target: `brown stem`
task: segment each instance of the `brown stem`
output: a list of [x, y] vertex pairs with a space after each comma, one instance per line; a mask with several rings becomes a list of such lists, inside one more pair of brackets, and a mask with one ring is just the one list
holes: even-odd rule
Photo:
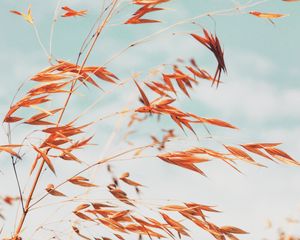
[[[79, 77], [80, 75], [80, 74], [87, 61], [87, 60], [90, 55], [92, 50], [93, 50], [94, 46], [100, 35], [103, 29], [107, 23], [111, 16], [116, 5], [118, 1], [119, 0], [114, 0], [114, 3], [110, 11], [100, 26], [96, 31], [94, 40], [91, 45], [84, 59], [78, 72]], [[59, 117], [59, 122], [60, 122], [63, 116], [67, 105], [71, 97], [74, 88], [78, 79], [77, 77], [76, 80], [73, 82], [63, 108]]]
[[27, 215], [29, 208], [30, 203], [35, 189], [42, 171], [44, 165], [44, 161], [42, 161], [40, 167], [41, 168], [39, 168], [30, 192], [27, 199], [25, 204], [23, 213], [20, 220], [17, 228], [15, 232], [15, 236], [16, 238], [19, 234], [21, 230]]
[[[43, 159], [36, 175], [32, 186], [26, 201], [23, 213], [19, 222], [13, 238], [14, 239], [19, 239], [19, 235], [29, 211], [31, 201], [39, 179], [41, 175], [45, 161]], [[83, 68], [95, 44], [103, 29], [110, 18], [116, 5], [118, 1], [119, 0], [114, 0], [114, 3], [109, 13], [103, 22], [97, 30], [95, 39], [94, 40], [91, 46], [84, 59], [80, 69], [78, 73], [79, 75]], [[71, 97], [74, 88], [78, 77], [72, 84], [70, 91], [66, 100], [62, 111], [58, 119], [56, 126], [58, 126], [62, 119], [63, 115]]]

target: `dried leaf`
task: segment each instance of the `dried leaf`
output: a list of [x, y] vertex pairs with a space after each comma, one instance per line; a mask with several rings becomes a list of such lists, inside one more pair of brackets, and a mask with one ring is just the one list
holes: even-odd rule
[[89, 204], [82, 204], [78, 205], [75, 209], [74, 212], [77, 212], [87, 208], [91, 205]]
[[217, 60], [218, 64], [212, 83], [212, 86], [216, 81], [217, 86], [217, 88], [220, 82], [220, 79], [222, 71], [225, 73], [226, 73], [226, 67], [224, 59], [224, 53], [221, 47], [219, 40], [217, 36], [210, 33], [207, 30], [203, 29], [204, 35], [204, 37], [194, 34], [191, 34], [191, 36], [195, 38], [198, 41], [205, 46], [213, 53]]
[[66, 196], [66, 195], [56, 190], [55, 189], [54, 185], [52, 184], [48, 184], [45, 190], [50, 194], [54, 196]]
[[12, 155], [13, 156], [17, 157], [17, 158], [21, 159], [20, 155], [13, 150], [13, 148], [17, 148], [23, 146], [21, 145], [15, 144], [12, 144], [8, 145], [0, 145], [0, 152], [3, 151]]
[[97, 185], [90, 183], [89, 184], [89, 179], [79, 176], [76, 176], [68, 180], [70, 182], [73, 184], [78, 185], [84, 187], [97, 187]]
[[31, 7], [29, 6], [26, 14], [24, 13], [18, 12], [20, 11], [13, 10], [9, 11], [12, 13], [23, 17], [24, 20], [31, 24], [33, 24], [33, 19], [31, 13]]
[[74, 211], [73, 213], [80, 218], [84, 220], [90, 221], [94, 221], [94, 220], [85, 214], [81, 212], [76, 212]]
[[236, 227], [230, 226], [224, 226], [219, 228], [223, 231], [222, 232], [226, 233], [239, 234], [247, 234], [249, 233], [245, 231]]
[[[150, 12], [159, 11], [164, 9], [155, 7], [154, 6], [153, 4], [138, 4], [140, 5], [144, 5], [135, 12], [132, 17], [125, 22], [125, 24], [138, 24], [151, 23], [155, 23], [160, 22], [159, 20], [145, 19], [142, 18], [144, 15]], [[159, 4], [158, 2], [157, 4]]]
[[136, 81], [134, 81], [136, 85], [137, 86], [142, 98], [143, 102], [144, 105], [149, 106], [150, 106], [150, 103], [147, 97], [144, 92]]
[[255, 11], [250, 11], [249, 14], [253, 15], [260, 18], [264, 18], [271, 19], [280, 18], [288, 16], [287, 14], [271, 13], [266, 13]]
[[39, 153], [50, 169], [55, 175], [55, 170], [53, 165], [51, 161], [45, 152], [37, 147], [33, 145], [32, 146], [37, 153]]
[[87, 14], [87, 10], [81, 10], [77, 11], [68, 7], [69, 6], [64, 6], [61, 8], [67, 12], [63, 14], [62, 17], [70, 17], [79, 16], [83, 16]]
[[255, 162], [253, 158], [248, 154], [242, 150], [233, 146], [229, 146], [225, 145], [223, 146], [233, 155], [238, 158], [249, 161], [249, 162], [253, 163]]

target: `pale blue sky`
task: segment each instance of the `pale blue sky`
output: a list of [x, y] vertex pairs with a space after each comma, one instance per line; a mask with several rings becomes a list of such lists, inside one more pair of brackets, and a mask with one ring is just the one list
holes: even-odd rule
[[[275, 21], [276, 26], [265, 20], [248, 15], [216, 16], [213, 20], [209, 18], [201, 18], [197, 22], [212, 31], [216, 30], [224, 48], [228, 74], [223, 79], [225, 83], [217, 90], [204, 83], [200, 84], [192, 93], [194, 101], [181, 97], [182, 107], [203, 116], [217, 117], [228, 121], [241, 128], [241, 132], [235, 132], [213, 128], [212, 133], [222, 140], [232, 143], [263, 141], [283, 142], [283, 148], [300, 161], [300, 110], [300, 68], [299, 64], [300, 46], [300, 3], [288, 3], [272, 0], [250, 9], [265, 12], [279, 12], [291, 15]], [[140, 162], [128, 162], [124, 165], [120, 164], [118, 173], [129, 169], [136, 179], [144, 181], [149, 188], [145, 190], [145, 198], [191, 200], [215, 205], [224, 212], [211, 218], [222, 224], [233, 224], [252, 233], [240, 238], [249, 240], [266, 238], [273, 239], [279, 226], [284, 226], [295, 234], [300, 225], [286, 224], [285, 217], [300, 218], [300, 168], [268, 163], [268, 169], [258, 169], [252, 166], [240, 165], [245, 175], [240, 175], [219, 163], [205, 165], [203, 169], [209, 175], [207, 179], [149, 158]], [[48, 50], [51, 21], [57, 1], [49, 0], [37, 1], [2, 0], [0, 11], [0, 50], [1, 54], [0, 61], [1, 70], [0, 107], [1, 119], [7, 110], [7, 106], [20, 83], [47, 66], [47, 60], [36, 39], [32, 27], [18, 16], [11, 14], [8, 10], [26, 11], [28, 5], [32, 3], [32, 13], [43, 42]], [[149, 42], [138, 46], [128, 51], [107, 66], [122, 79], [127, 79], [132, 73], [141, 72], [162, 63], [173, 63], [178, 56], [187, 59], [195, 57], [202, 66], [213, 72], [216, 63], [208, 51], [186, 34], [192, 32], [202, 33], [198, 27], [187, 24], [170, 30]], [[164, 6], [168, 8], [161, 24], [134, 26], [118, 25], [135, 10], [128, 6], [112, 21], [112, 25], [98, 42], [88, 64], [101, 65], [114, 53], [126, 47], [130, 42], [148, 35], [179, 20], [199, 15], [208, 12], [238, 6], [237, 1], [223, 0], [202, 1], [198, 0], [174, 0]], [[80, 18], [59, 19], [54, 33], [53, 44], [54, 57], [75, 61], [81, 43], [96, 17], [96, 10], [102, 1], [96, 0], [69, 0], [62, 4], [89, 11], [87, 16]], [[136, 88], [132, 94], [132, 83], [102, 100], [85, 120], [109, 113], [113, 107], [125, 106], [137, 97]], [[0, 194], [17, 194], [10, 165], [5, 164], [6, 156], [0, 155]], [[87, 106], [102, 93], [85, 89], [72, 102], [74, 108], [67, 111], [68, 115]], [[104, 122], [91, 131], [100, 135], [96, 139], [104, 145], [118, 121]], [[265, 223], [271, 218], [274, 224], [274, 229], [265, 229]], [[22, 170], [29, 166], [26, 162], [19, 166], [20, 176], [26, 178]], [[140, 131], [134, 139], [143, 138], [147, 131]], [[95, 151], [88, 154], [93, 157], [106, 154]], [[155, 128], [155, 123], [147, 122], [144, 128]], [[6, 139], [2, 130], [0, 144], [6, 144]], [[169, 121], [165, 121], [169, 128], [176, 126]], [[43, 179], [42, 184], [49, 184], [48, 179]], [[13, 213], [8, 222], [14, 220], [15, 212]], [[119, 144], [120, 140], [116, 136], [114, 143]], [[180, 143], [174, 147], [181, 147], [186, 143]], [[190, 135], [193, 144], [198, 144]], [[11, 229], [7, 228], [5, 233], [9, 234]], [[172, 32], [179, 32], [174, 38]], [[159, 19], [162, 14], [154, 14]], [[126, 119], [120, 123], [127, 124]], [[199, 128], [199, 134], [204, 132]], [[51, 181], [57, 181], [51, 177]]]

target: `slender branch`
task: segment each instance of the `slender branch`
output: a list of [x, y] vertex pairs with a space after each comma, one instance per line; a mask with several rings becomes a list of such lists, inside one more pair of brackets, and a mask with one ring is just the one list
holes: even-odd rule
[[[45, 163], [44, 159], [43, 159], [38, 170], [36, 175], [32, 186], [25, 204], [23, 213], [20, 220], [14, 235], [14, 238], [18, 238], [20, 231], [21, 231], [27, 215], [29, 211], [29, 207], [32, 199], [33, 194], [35, 190], [40, 177]], [[116, 5], [118, 1], [119, 0], [114, 0], [114, 3], [109, 13], [103, 22], [100, 26], [100, 28], [98, 28], [96, 36], [82, 64], [78, 74], [80, 75], [80, 73], [82, 70], [94, 46], [103, 29], [110, 18]], [[66, 100], [64, 104], [63, 110], [62, 110], [57, 122], [56, 126], [58, 126], [60, 123], [62, 119], [65, 110], [68, 104], [71, 97], [73, 91], [72, 91], [75, 86], [76, 82], [79, 79], [77, 78], [72, 84], [70, 91]], [[48, 57], [49, 56], [46, 50], [41, 43], [36, 27], [34, 25], [35, 32], [39, 41], [41, 45], [45, 51]]]
[[92, 33], [97, 23], [97, 22], [101, 20], [105, 12], [108, 10], [112, 3], [104, 9], [105, 1], [105, 0], [102, 3], [100, 16], [98, 16], [95, 22], [91, 28], [89, 32], [83, 42], [79, 51], [76, 62], [75, 64], [78, 65], [80, 58], [82, 55], [82, 54], [88, 46], [95, 36], [95, 34], [94, 33], [88, 41], [88, 39]]
[[[119, 0], [114, 0], [114, 4], [113, 4], [111, 9], [109, 13], [104, 20], [100, 26], [97, 30], [96, 35], [93, 42], [90, 47], [84, 59], [78, 72], [78, 74], [79, 76], [88, 59], [95, 45], [95, 44], [101, 33], [104, 28], [109, 20], [118, 1]], [[72, 95], [74, 87], [75, 87], [76, 83], [78, 80], [78, 78], [73, 82], [63, 108], [60, 114], [58, 121], [59, 124], [64, 114], [66, 107], [68, 104]]]
[[15, 233], [15, 237], [17, 237], [22, 229], [23, 225], [27, 215], [29, 208], [30, 203], [34, 192], [38, 182], [40, 176], [44, 165], [45, 161], [42, 161], [42, 162], [39, 169], [38, 168], [38, 172], [35, 178], [29, 194], [26, 202], [24, 207], [24, 211], [22, 215], [16, 230]]
[[57, 3], [55, 11], [52, 22], [51, 27], [49, 41], [49, 61], [51, 64], [52, 56], [52, 50], [53, 42], [53, 38], [55, 27], [56, 22], [57, 22], [59, 10], [59, 7], [62, 1], [63, 0], [59, 0]]
[[271, 0], [262, 0], [260, 1], [246, 4], [243, 6], [236, 7], [223, 10], [219, 10], [217, 11], [204, 13], [200, 15], [177, 22], [159, 30], [138, 40], [134, 41], [127, 47], [123, 49], [115, 54], [110, 58], [101, 66], [98, 68], [105, 66], [123, 54], [129, 49], [137, 45], [147, 42], [153, 38], [161, 34], [166, 32], [175, 27], [197, 20], [204, 17], [210, 17], [216, 15], [222, 15], [231, 13], [238, 10], [238, 11], [256, 6], [264, 3], [269, 1]]
[[39, 44], [41, 47], [45, 54], [49, 61], [51, 58], [51, 57], [47, 51], [40, 38], [40, 37], [37, 27], [33, 24], [34, 31]]
[[[11, 160], [14, 172], [14, 174], [17, 184], [19, 195], [20, 199], [23, 212], [23, 214], [25, 210], [24, 205], [22, 192], [19, 179], [16, 167], [16, 164], [15, 157], [11, 155]], [[8, 124], [8, 129], [7, 136], [9, 144], [11, 144], [12, 141], [11, 126], [12, 125]]]
[[12, 164], [14, 172], [15, 178], [17, 183], [19, 195], [22, 208], [24, 214], [25, 211], [25, 209], [24, 205], [22, 192], [19, 179], [16, 167], [16, 163], [14, 158], [15, 157], [11, 156]]

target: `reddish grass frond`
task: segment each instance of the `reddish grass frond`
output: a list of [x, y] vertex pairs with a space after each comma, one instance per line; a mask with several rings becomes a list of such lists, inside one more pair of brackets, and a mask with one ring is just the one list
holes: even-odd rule
[[195, 34], [191, 34], [192, 38], [193, 37], [202, 44], [210, 50], [214, 55], [217, 60], [218, 64], [215, 74], [213, 78], [212, 84], [213, 86], [216, 82], [217, 88], [220, 82], [221, 74], [222, 72], [226, 73], [226, 68], [224, 58], [224, 52], [220, 44], [219, 40], [217, 36], [210, 33], [205, 29], [203, 29], [204, 37]]
[[[31, 77], [29, 84], [34, 85], [21, 97], [15, 97], [6, 114], [3, 121], [7, 127], [8, 144], [0, 146], [0, 151], [10, 155], [19, 189], [19, 197], [6, 196], [0, 198], [1, 204], [12, 205], [17, 200], [21, 201], [22, 210], [19, 221], [10, 240], [20, 240], [26, 235], [24, 222], [30, 224], [30, 211], [42, 208], [39, 204], [49, 195], [49, 201], [62, 199], [67, 206], [74, 205], [70, 212], [71, 230], [78, 238], [85, 239], [105, 240], [116, 239], [122, 240], [134, 237], [155, 239], [159, 238], [173, 239], [193, 237], [193, 228], [197, 227], [217, 240], [238, 240], [237, 236], [248, 232], [231, 225], [219, 226], [211, 221], [210, 215], [220, 213], [214, 206], [193, 202], [170, 201], [160, 200], [153, 202], [143, 198], [142, 191], [148, 188], [142, 183], [144, 176], [130, 175], [126, 164], [121, 172], [115, 170], [111, 162], [157, 158], [169, 164], [206, 176], [204, 169], [205, 165], [216, 160], [223, 162], [239, 172], [238, 165], [239, 161], [263, 167], [255, 158], [277, 161], [285, 164], [299, 166], [299, 162], [287, 153], [279, 148], [280, 143], [248, 143], [238, 144], [221, 142], [215, 139], [208, 128], [213, 126], [231, 129], [238, 129], [233, 124], [217, 118], [204, 117], [185, 111], [179, 102], [182, 96], [189, 101], [193, 100], [193, 91], [202, 80], [217, 86], [221, 83], [221, 75], [226, 72], [223, 48], [217, 36], [203, 28], [203, 36], [192, 33], [192, 37], [211, 51], [217, 61], [217, 67], [213, 76], [199, 65], [192, 56], [188, 62], [179, 55], [176, 64], [157, 63], [160, 68], [149, 74], [144, 82], [135, 82], [134, 92], [139, 94], [140, 106], [125, 107], [106, 116], [120, 116], [111, 135], [98, 145], [104, 149], [100, 154], [108, 157], [92, 160], [92, 155], [79, 155], [79, 151], [85, 151], [97, 138], [89, 132], [88, 128], [109, 117], [103, 117], [85, 124], [77, 120], [88, 112], [83, 112], [76, 119], [73, 115], [74, 107], [66, 120], [64, 112], [70, 107], [74, 93], [83, 86], [99, 88], [105, 83], [112, 86], [123, 86], [131, 80], [119, 81], [118, 75], [124, 77], [121, 72], [116, 74], [108, 70], [108, 64], [130, 48], [149, 41], [159, 35], [186, 23], [193, 23], [197, 19], [208, 16], [229, 14], [237, 12], [236, 8], [207, 13], [172, 24], [136, 41], [101, 65], [87, 65], [88, 61], [96, 43], [104, 29], [116, 24], [108, 24], [113, 17], [122, 13], [119, 0], [112, 0], [110, 4], [103, 2], [102, 10], [81, 47], [77, 61], [58, 60]], [[165, 8], [159, 6], [171, 0], [131, 0], [137, 9], [124, 24], [136, 24], [157, 23], [161, 20], [147, 18], [152, 13], [164, 13]], [[22, 147], [27, 148], [35, 154], [32, 159], [30, 173], [36, 173], [30, 177], [31, 187], [23, 191], [20, 184], [16, 164], [23, 160]], [[165, 129], [163, 115], [184, 132], [191, 131], [197, 138], [197, 144], [180, 150], [184, 145], [188, 145], [187, 141], [182, 145], [171, 146], [184, 138], [173, 129]], [[12, 126], [34, 128], [39, 137], [27, 135], [21, 144], [12, 144]], [[42, 188], [43, 195], [40, 197], [36, 194], [40, 187], [39, 181], [44, 175], [45, 168], [63, 175], [60, 183], [50, 179]], [[205, 128], [209, 136], [202, 138], [220, 146], [224, 150], [216, 150], [201, 144], [197, 134], [199, 124]], [[266, 13], [254, 11], [239, 12], [270, 20], [287, 16], [284, 14]], [[89, 171], [101, 166], [107, 166], [109, 182], [103, 184], [103, 175], [94, 178]], [[62, 17], [86, 16], [88, 10], [76, 10], [64, 5]], [[143, 134], [147, 138], [140, 140], [153, 141], [149, 144], [123, 150], [124, 142], [134, 146], [137, 134]], [[29, 6], [27, 14], [12, 9], [11, 13], [22, 17], [33, 26], [37, 34]], [[157, 128], [143, 127], [139, 124], [146, 120], [151, 120], [157, 116]], [[68, 176], [64, 175], [65, 164], [81, 168]], [[101, 231], [86, 231], [85, 226], [106, 229], [111, 234], [105, 234]], [[122, 118], [129, 112], [128, 122], [121, 130]], [[259, 4], [255, 2], [239, 7], [240, 11]], [[60, 2], [52, 25], [59, 18]], [[67, 96], [66, 100], [61, 104], [59, 96]], [[92, 190], [98, 198], [90, 198]], [[80, 191], [69, 192], [67, 187]], [[103, 124], [101, 129], [110, 130]], [[143, 156], [144, 150], [151, 154]], [[282, 0], [286, 2], [292, 2], [297, 0]], [[100, 192], [107, 195], [98, 197]], [[4, 217], [1, 209], [0, 218]], [[84, 53], [84, 59], [79, 58]]]
[[163, 10], [165, 9], [156, 7], [156, 5], [170, 1], [171, 0], [134, 0], [133, 3], [134, 4], [138, 5], [142, 5], [133, 15], [131, 18], [126, 21], [125, 20], [125, 24], [139, 24], [152, 23], [156, 23], [161, 22], [158, 20], [149, 19], [141, 18], [145, 15], [151, 12], [154, 12]]
[[63, 6], [62, 9], [66, 12], [61, 16], [64, 17], [68, 17], [83, 16], [87, 14], [87, 10], [79, 10], [79, 11], [72, 9], [71, 8], [67, 6]]

